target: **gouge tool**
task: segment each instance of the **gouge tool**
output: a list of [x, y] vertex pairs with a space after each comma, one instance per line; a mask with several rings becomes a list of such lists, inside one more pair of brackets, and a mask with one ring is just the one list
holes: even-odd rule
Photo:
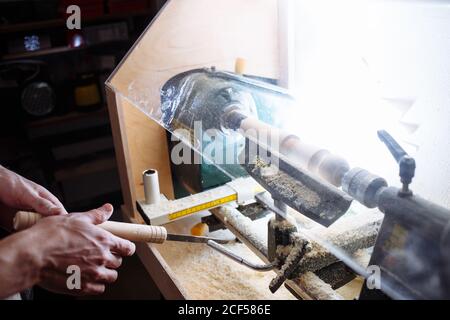
[[[218, 239], [209, 237], [167, 233], [166, 228], [159, 226], [155, 226], [140, 224], [107, 221], [97, 226], [121, 238], [136, 242], [158, 243], [162, 243], [166, 241], [172, 241], [198, 243], [206, 243], [211, 240], [222, 244], [226, 244], [235, 241], [235, 239]], [[23, 230], [32, 226], [44, 217], [38, 213], [32, 212], [20, 211], [15, 214], [13, 225], [16, 231]]]

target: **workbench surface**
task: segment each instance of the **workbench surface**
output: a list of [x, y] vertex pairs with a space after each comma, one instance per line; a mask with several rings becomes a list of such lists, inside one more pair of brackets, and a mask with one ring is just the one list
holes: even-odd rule
[[[175, 274], [179, 283], [185, 291], [188, 299], [294, 299], [294, 297], [286, 288], [282, 287], [273, 295], [269, 289], [269, 283], [275, 275], [274, 271], [264, 272], [254, 271], [233, 261], [204, 244], [172, 242], [168, 242], [155, 246]], [[169, 232], [178, 233], [189, 233], [189, 228], [201, 220], [198, 215], [166, 226]], [[239, 255], [255, 263], [263, 263], [255, 254], [242, 243], [232, 243], [225, 246]], [[233, 235], [228, 231], [220, 230], [209, 235], [222, 238], [229, 238]], [[257, 223], [266, 224], [265, 220]]]

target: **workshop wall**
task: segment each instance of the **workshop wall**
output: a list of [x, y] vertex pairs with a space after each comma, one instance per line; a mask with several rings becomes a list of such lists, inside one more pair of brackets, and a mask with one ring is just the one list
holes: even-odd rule
[[317, 0], [296, 2], [295, 39], [295, 67], [296, 91], [299, 103], [298, 117], [293, 117], [293, 126], [305, 140], [311, 141], [343, 155], [353, 166], [361, 166], [385, 177], [391, 185], [399, 186], [398, 167], [385, 147], [377, 138], [376, 130], [387, 129], [417, 161], [416, 177], [413, 181], [412, 188], [417, 194], [448, 207], [450, 206], [450, 142], [447, 137], [450, 130], [450, 19], [450, 7], [447, 1], [436, 0], [396, 1]]

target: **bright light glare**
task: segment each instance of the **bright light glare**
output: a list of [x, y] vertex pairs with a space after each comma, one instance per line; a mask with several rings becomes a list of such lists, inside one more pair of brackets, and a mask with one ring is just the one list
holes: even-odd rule
[[342, 1], [324, 0], [302, 0], [293, 2], [295, 7], [295, 51], [294, 74], [295, 84], [293, 90], [298, 102], [295, 116], [291, 115], [286, 118], [291, 123], [287, 125], [303, 139], [324, 147], [347, 158], [353, 166], [361, 166], [385, 176], [397, 176], [396, 166], [386, 149], [378, 139], [376, 133], [380, 129], [385, 129], [398, 138], [403, 138], [403, 133], [398, 121], [401, 116], [401, 111], [382, 99], [379, 90], [379, 85], [373, 75], [366, 59], [366, 51], [370, 44], [367, 3], [361, 0], [346, 0]]

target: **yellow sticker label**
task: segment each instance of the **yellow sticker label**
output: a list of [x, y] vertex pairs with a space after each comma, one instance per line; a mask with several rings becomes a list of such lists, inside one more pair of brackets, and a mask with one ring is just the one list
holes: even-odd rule
[[237, 198], [237, 194], [233, 194], [233, 195], [228, 196], [218, 199], [201, 204], [196, 206], [175, 212], [169, 215], [169, 220], [174, 220], [187, 215], [194, 214], [194, 213], [206, 210], [225, 204], [236, 200]]

